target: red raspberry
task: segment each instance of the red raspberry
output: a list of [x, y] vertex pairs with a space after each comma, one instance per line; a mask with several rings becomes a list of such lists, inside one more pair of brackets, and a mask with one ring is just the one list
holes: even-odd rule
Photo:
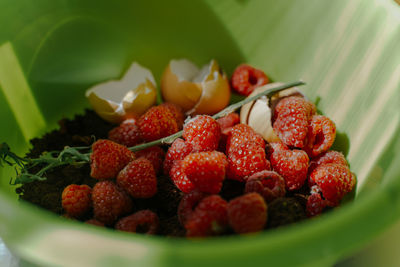
[[194, 184], [196, 189], [203, 192], [208, 193], [215, 194], [219, 193], [222, 187], [222, 183], [225, 178], [226, 170], [228, 163], [226, 157], [223, 153], [216, 151], [200, 152], [190, 154], [183, 159], [182, 164], [182, 168], [188, 179]]
[[236, 124], [231, 130], [228, 137], [226, 145], [226, 154], [229, 155], [231, 149], [240, 144], [245, 142], [252, 141], [254, 142], [264, 149], [265, 147], [265, 142], [261, 135], [257, 134], [251, 127], [245, 124]]
[[104, 224], [104, 223], [101, 222], [95, 219], [90, 219], [84, 222], [87, 224], [89, 224], [102, 227], [106, 226]]
[[158, 229], [159, 221], [157, 214], [149, 210], [141, 210], [133, 214], [125, 217], [121, 219], [116, 223], [115, 228], [116, 229], [121, 231], [137, 233], [142, 233], [151, 235], [156, 234]]
[[95, 185], [92, 192], [92, 198], [94, 214], [94, 218], [108, 225], [112, 225], [119, 217], [132, 211], [133, 205], [132, 201], [128, 195], [119, 187], [113, 182], [109, 180], [105, 180], [97, 183]]
[[333, 143], [335, 139], [336, 133], [336, 127], [334, 123], [327, 117], [320, 115], [313, 115], [308, 127], [307, 143], [307, 147], [306, 151], [307, 151], [310, 157], [314, 157], [320, 154], [329, 150]]
[[303, 185], [307, 177], [308, 166], [309, 160], [307, 153], [301, 150], [277, 150], [272, 153], [270, 158], [272, 169], [281, 175], [285, 179], [286, 189], [291, 191], [300, 189]]
[[177, 214], [178, 212], [178, 218], [180, 222], [183, 226], [185, 225], [188, 219], [193, 213], [198, 204], [203, 198], [207, 196], [208, 195], [204, 193], [196, 190], [184, 195], [181, 200], [179, 204]]
[[218, 195], [212, 195], [202, 199], [197, 206], [194, 211], [188, 219], [185, 225], [187, 231], [185, 236], [192, 237], [202, 237], [214, 235], [222, 233], [227, 228], [228, 224], [227, 207], [228, 203]]
[[226, 149], [226, 145], [229, 134], [233, 127], [234, 126], [240, 122], [240, 118], [238, 114], [236, 113], [231, 113], [219, 119], [217, 119], [217, 121], [221, 128], [221, 136], [218, 148], [218, 151], [223, 152], [225, 153]]
[[132, 197], [137, 198], [149, 198], [153, 196], [157, 193], [157, 178], [153, 166], [150, 161], [142, 157], [131, 162], [119, 173], [117, 177], [117, 181], [118, 185], [125, 189]]
[[221, 129], [219, 124], [211, 117], [207, 115], [198, 115], [185, 124], [183, 130], [183, 137], [186, 141], [192, 145], [194, 150], [199, 152], [204, 151], [212, 151], [217, 149], [221, 135]]
[[268, 144], [271, 146], [272, 150], [273, 153], [275, 151], [290, 150], [284, 143], [280, 142], [273, 142]]
[[122, 169], [131, 161], [136, 158], [135, 157], [134, 153], [125, 146], [121, 145], [109, 140], [101, 139], [92, 144], [92, 153], [90, 157], [91, 163], [91, 177], [99, 179], [115, 178], [121, 169]]
[[142, 134], [142, 137], [148, 142], [156, 140], [173, 134], [179, 131], [179, 127], [173, 113], [171, 113], [170, 109], [165, 106], [159, 105], [161, 106], [156, 106], [152, 107], [148, 110], [139, 119], [138, 125]]
[[183, 127], [185, 116], [181, 107], [172, 103], [169, 103], [167, 102], [162, 104], [159, 106], [163, 106], [167, 108], [168, 108], [173, 115], [177, 123], [179, 129], [182, 129]]
[[[293, 95], [281, 99], [276, 103], [274, 103], [274, 112], [273, 116], [275, 120], [278, 115], [283, 112], [284, 113], [289, 111], [286, 109], [292, 105], [294, 105], [305, 109], [307, 116], [310, 120], [312, 116], [316, 114], [316, 106], [311, 102], [306, 99], [300, 95]], [[281, 103], [279, 102], [284, 101]]]
[[337, 206], [343, 197], [345, 195], [353, 190], [356, 183], [356, 179], [353, 173], [351, 173], [348, 167], [344, 165], [332, 163], [326, 163], [328, 164], [323, 164], [314, 169], [310, 176], [310, 180], [317, 186], [323, 197], [327, 201], [327, 205], [332, 206], [332, 207]]
[[232, 127], [227, 127], [223, 129], [222, 128], [220, 141], [218, 147], [218, 149], [217, 150], [224, 153], [227, 151], [227, 141], [231, 131], [234, 128]]
[[243, 181], [249, 176], [257, 172], [264, 170], [270, 170], [271, 168], [269, 161], [266, 158], [265, 150], [256, 143], [251, 141], [248, 141], [235, 146], [230, 149], [230, 153], [228, 155], [228, 173], [227, 177], [234, 180]]
[[277, 142], [267, 143], [265, 150], [266, 151], [266, 155], [267, 159], [270, 159], [271, 156], [274, 151], [289, 150], [290, 150], [287, 146], [280, 141]]
[[309, 169], [309, 173], [311, 173], [317, 166], [328, 163], [333, 163], [340, 164], [348, 167], [348, 163], [344, 156], [341, 152], [330, 150], [332, 151], [328, 151], [321, 154], [315, 158], [314, 157], [310, 163]]
[[266, 84], [270, 81], [263, 71], [254, 68], [249, 65], [245, 64], [240, 64], [235, 70], [233, 74], [231, 79], [231, 83], [232, 89], [241, 94], [247, 96], [253, 92], [255, 88]]
[[313, 193], [307, 198], [306, 211], [308, 217], [312, 217], [321, 214], [324, 209], [327, 205], [325, 200], [323, 199], [319, 193]]
[[220, 126], [222, 130], [226, 128], [232, 127], [239, 123], [240, 122], [240, 118], [238, 114], [233, 112], [220, 118], [216, 120]]
[[140, 158], [142, 157], [148, 159], [152, 164], [157, 175], [161, 172], [165, 154], [164, 150], [161, 147], [157, 146], [153, 146], [140, 151], [136, 152], [136, 158]]
[[278, 173], [271, 171], [264, 170], [256, 173], [248, 177], [245, 186], [245, 193], [255, 192], [260, 194], [264, 199], [268, 203], [275, 199], [280, 197], [284, 197], [286, 193], [285, 186], [285, 182], [283, 178]]
[[175, 160], [182, 160], [193, 151], [193, 148], [191, 144], [187, 142], [180, 138], [177, 138], [172, 144], [169, 148], [166, 154], [163, 166], [165, 175], [169, 175], [172, 166]]
[[178, 161], [174, 161], [174, 163], [170, 171], [170, 177], [178, 189], [185, 193], [188, 193], [194, 190], [195, 188], [194, 184], [188, 179], [182, 168], [182, 160], [176, 160]]
[[257, 193], [248, 193], [231, 200], [228, 204], [228, 215], [229, 223], [235, 232], [241, 234], [260, 231], [263, 229], [266, 224], [267, 220], [267, 206], [262, 196]]
[[128, 119], [123, 122], [118, 126], [109, 131], [108, 136], [109, 139], [117, 143], [130, 147], [134, 146], [143, 142], [139, 128], [135, 119]]
[[71, 216], [77, 218], [81, 217], [87, 213], [90, 209], [92, 205], [91, 204], [91, 188], [87, 185], [81, 185], [71, 184], [64, 188], [62, 195], [62, 205], [66, 213]]
[[310, 106], [304, 98], [297, 96], [292, 96], [281, 99], [275, 107], [274, 114], [275, 119], [273, 123], [273, 128], [275, 132], [285, 145], [290, 146], [290, 147], [303, 148], [305, 144], [305, 140], [307, 136], [310, 110], [308, 110]]

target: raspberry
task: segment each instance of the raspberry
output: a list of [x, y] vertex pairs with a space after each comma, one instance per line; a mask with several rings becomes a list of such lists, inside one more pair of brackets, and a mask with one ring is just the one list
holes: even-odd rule
[[185, 124], [183, 130], [183, 137], [186, 141], [192, 145], [194, 150], [199, 152], [204, 151], [212, 151], [217, 149], [221, 135], [221, 129], [219, 124], [211, 117], [207, 115], [198, 115]]
[[123, 122], [118, 126], [109, 131], [108, 136], [109, 139], [117, 143], [130, 147], [134, 146], [143, 142], [139, 128], [135, 119], [128, 119]]
[[125, 217], [121, 219], [116, 223], [115, 228], [116, 229], [121, 231], [137, 233], [142, 233], [151, 235], [156, 234], [158, 229], [159, 221], [157, 214], [149, 210], [141, 210], [133, 214]]
[[311, 173], [317, 166], [328, 163], [333, 163], [340, 164], [348, 167], [348, 163], [344, 156], [341, 152], [330, 150], [332, 151], [328, 151], [321, 154], [315, 158], [314, 157], [310, 163], [309, 169], [309, 173]]
[[135, 154], [125, 146], [121, 145], [109, 140], [101, 139], [92, 144], [92, 153], [90, 157], [91, 163], [91, 177], [99, 179], [115, 178], [121, 169], [123, 169], [129, 162], [135, 158]]
[[290, 150], [287, 146], [280, 141], [277, 142], [267, 143], [265, 148], [266, 154], [267, 159], [270, 159], [271, 156], [274, 151], [289, 150]]
[[91, 206], [91, 188], [87, 185], [81, 185], [71, 184], [64, 188], [62, 195], [62, 206], [67, 214], [73, 217], [79, 218], [86, 214], [90, 210]]
[[317, 186], [323, 197], [326, 201], [328, 206], [332, 206], [333, 207], [338, 205], [343, 196], [352, 191], [356, 183], [356, 179], [354, 175], [350, 171], [348, 167], [344, 165], [333, 163], [326, 163], [328, 164], [323, 164], [314, 169], [310, 176], [310, 180]]
[[108, 225], [112, 225], [119, 217], [130, 212], [133, 208], [133, 204], [129, 196], [119, 187], [113, 182], [109, 180], [105, 180], [97, 183], [95, 185], [92, 192], [92, 198], [94, 214], [94, 218]]
[[[290, 96], [280, 99], [276, 104], [275, 102], [274, 111], [274, 119], [275, 117], [275, 120], [279, 113], [292, 112], [287, 109], [292, 105], [297, 106], [305, 109], [307, 117], [310, 119], [312, 116], [316, 114], [316, 107], [314, 104], [303, 97], [298, 95], [292, 95], [294, 96]], [[282, 103], [280, 102], [283, 101]]]
[[309, 119], [310, 113], [310, 104], [304, 98], [297, 96], [292, 96], [281, 99], [275, 107], [274, 114], [275, 119], [273, 123], [273, 128], [275, 132], [285, 145], [290, 146], [290, 147], [303, 148], [305, 144], [305, 140], [307, 136]]
[[118, 174], [117, 179], [117, 184], [126, 190], [132, 197], [137, 198], [149, 198], [155, 195], [157, 191], [157, 178], [153, 166], [150, 161], [142, 157], [131, 162]]
[[207, 193], [216, 194], [220, 192], [222, 185], [222, 183], [225, 178], [226, 170], [228, 163], [226, 157], [223, 153], [216, 151], [210, 152], [198, 152], [190, 154], [183, 159], [182, 164], [182, 168], [188, 179], [194, 184], [196, 189], [203, 192]]
[[234, 229], [235, 232], [241, 234], [260, 231], [263, 229], [267, 221], [267, 206], [262, 196], [257, 193], [248, 193], [231, 200], [228, 204], [228, 217], [230, 226]]
[[217, 119], [217, 121], [221, 128], [221, 136], [218, 148], [218, 151], [223, 152], [225, 153], [226, 149], [226, 145], [228, 137], [234, 125], [238, 124], [240, 121], [239, 115], [236, 113], [231, 113], [219, 119]]
[[286, 189], [291, 191], [300, 189], [303, 185], [307, 177], [308, 166], [309, 160], [307, 153], [301, 150], [277, 150], [272, 153], [270, 160], [272, 169], [281, 175], [285, 179]]
[[227, 207], [228, 203], [218, 195], [212, 195], [202, 199], [197, 206], [194, 211], [188, 219], [185, 225], [187, 231], [185, 236], [192, 237], [202, 237], [209, 236], [222, 233], [226, 229], [228, 225]]
[[245, 142], [252, 141], [254, 142], [264, 149], [265, 147], [265, 142], [261, 135], [257, 134], [251, 127], [245, 124], [236, 124], [231, 130], [228, 136], [228, 138], [226, 144], [226, 154], [229, 155], [231, 149], [240, 144]]
[[220, 126], [222, 130], [229, 127], [232, 127], [240, 122], [240, 118], [238, 114], [233, 112], [220, 118], [216, 120]]
[[263, 71], [254, 68], [249, 65], [245, 64], [240, 64], [235, 70], [233, 74], [231, 79], [231, 83], [232, 89], [241, 94], [247, 96], [253, 92], [255, 88], [266, 84], [270, 81]]
[[151, 162], [156, 173], [157, 174], [161, 173], [164, 157], [165, 157], [165, 153], [163, 149], [161, 147], [157, 146], [153, 146], [140, 151], [136, 152], [136, 158], [140, 158], [142, 157], [147, 159]]
[[165, 175], [169, 175], [172, 166], [175, 160], [182, 160], [193, 151], [193, 149], [192, 145], [186, 142], [182, 139], [181, 138], [177, 138], [172, 144], [167, 151], [163, 165], [164, 173]]
[[177, 121], [172, 113], [168, 107], [160, 105], [160, 106], [151, 107], [146, 113], [142, 115], [139, 119], [138, 125], [144, 139], [148, 142], [156, 140], [173, 134], [179, 131], [179, 127]]
[[220, 141], [218, 147], [218, 149], [217, 150], [224, 153], [227, 151], [227, 141], [231, 131], [234, 128], [232, 127], [228, 127], [223, 129], [222, 128]]
[[308, 197], [306, 207], [306, 212], [308, 217], [312, 217], [321, 214], [324, 209], [327, 205], [325, 200], [323, 199], [319, 193], [315, 193], [313, 194], [312, 194]]
[[256, 173], [248, 177], [246, 182], [245, 189], [245, 193], [255, 192], [260, 194], [264, 199], [267, 203], [279, 197], [284, 197], [286, 192], [285, 187], [285, 182], [283, 178], [278, 173], [271, 171], [264, 170]]
[[334, 123], [327, 117], [320, 115], [313, 115], [308, 127], [307, 143], [307, 147], [306, 151], [307, 151], [310, 157], [314, 157], [320, 154], [329, 150], [333, 143], [335, 139], [336, 133], [336, 127]]
[[196, 190], [184, 195], [181, 200], [179, 204], [178, 209], [177, 211], [179, 220], [182, 225], [185, 225], [188, 219], [193, 214], [194, 210], [198, 204], [203, 198], [207, 196], [208, 195], [204, 193]]
[[272, 153], [271, 154], [275, 151], [278, 151], [289, 150], [289, 149], [284, 143], [280, 142], [273, 142], [268, 144], [270, 145], [272, 149]]
[[256, 142], [248, 141], [235, 146], [230, 149], [230, 153], [228, 155], [228, 163], [229, 161], [228, 170], [228, 178], [233, 180], [244, 181], [246, 177], [263, 170], [270, 170], [271, 168], [270, 164], [266, 157], [264, 148], [259, 146]]
[[194, 184], [188, 179], [184, 172], [182, 168], [182, 160], [178, 160], [176, 161], [175, 161], [170, 171], [170, 176], [172, 180], [178, 189], [185, 193], [188, 193], [194, 190], [195, 188]]
[[101, 222], [95, 219], [90, 219], [84, 222], [87, 224], [89, 224], [102, 227], [106, 226], [104, 224], [104, 223]]
[[181, 107], [172, 103], [165, 102], [159, 106], [163, 106], [170, 110], [170, 111], [173, 115], [177, 123], [179, 129], [181, 130], [183, 127], [185, 116]]

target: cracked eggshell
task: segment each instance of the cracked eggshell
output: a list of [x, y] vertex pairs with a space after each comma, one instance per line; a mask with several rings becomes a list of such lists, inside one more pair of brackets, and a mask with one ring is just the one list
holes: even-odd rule
[[86, 95], [91, 105], [97, 114], [104, 119], [112, 123], [120, 123], [127, 118], [132, 117], [137, 117], [144, 113], [145, 111], [156, 103], [156, 85], [155, 80], [152, 74], [149, 70], [134, 62], [120, 80], [111, 80], [96, 85], [90, 88], [86, 91]]
[[[274, 142], [279, 141], [279, 137], [275, 133], [272, 126], [272, 120], [274, 107], [281, 98], [288, 96], [294, 95], [298, 95], [304, 96], [297, 87], [292, 87], [274, 94], [269, 100], [268, 97], [264, 96], [255, 101], [253, 101], [242, 106], [240, 113], [240, 122], [247, 124], [263, 137], [266, 141], [270, 142]], [[278, 82], [276, 83], [270, 83], [266, 85], [256, 88], [248, 97], [254, 96], [254, 95], [271, 88], [277, 86], [284, 84]]]
[[211, 59], [210, 63], [204, 66], [200, 69], [187, 59], [181, 59], [179, 60], [171, 60], [164, 73], [161, 82], [161, 90], [164, 100], [181, 106], [186, 113], [190, 115], [201, 114], [213, 114], [223, 109], [228, 105], [230, 98], [230, 90], [228, 78], [220, 69], [217, 62]]

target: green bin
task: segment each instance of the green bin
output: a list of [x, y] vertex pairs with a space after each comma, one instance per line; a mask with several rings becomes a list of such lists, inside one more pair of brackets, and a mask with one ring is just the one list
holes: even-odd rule
[[239, 63], [246, 62], [264, 70], [273, 80], [286, 82], [302, 79], [307, 83], [303, 90], [310, 99], [318, 103], [318, 108], [335, 121], [338, 131], [336, 146], [346, 152], [352, 169], [358, 177], [355, 200], [334, 211], [312, 220], [254, 235], [225, 237], [194, 241], [120, 233], [66, 220], [26, 203], [19, 202], [13, 186], [8, 184], [15, 171], [11, 168], [0, 168], [0, 235], [13, 253], [30, 262], [46, 266], [303, 266], [329, 266], [359, 249], [400, 218], [400, 7], [394, 0], [279, 0], [162, 1], [50, 0], [0, 0], [0, 142], [7, 142], [19, 155], [28, 151], [30, 139], [56, 127], [58, 119], [80, 113], [89, 105], [83, 94], [87, 88], [96, 83], [121, 76], [133, 60], [152, 70], [159, 84], [162, 71], [171, 58], [189, 58], [200, 66], [214, 57], [229, 75]]

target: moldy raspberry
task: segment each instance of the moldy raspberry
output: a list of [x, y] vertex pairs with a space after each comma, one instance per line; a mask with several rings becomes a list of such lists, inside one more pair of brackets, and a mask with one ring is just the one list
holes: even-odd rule
[[301, 221], [307, 218], [303, 205], [294, 197], [281, 197], [283, 198], [278, 198], [268, 204], [268, 227], [273, 228], [280, 226], [286, 225], [300, 221]]

